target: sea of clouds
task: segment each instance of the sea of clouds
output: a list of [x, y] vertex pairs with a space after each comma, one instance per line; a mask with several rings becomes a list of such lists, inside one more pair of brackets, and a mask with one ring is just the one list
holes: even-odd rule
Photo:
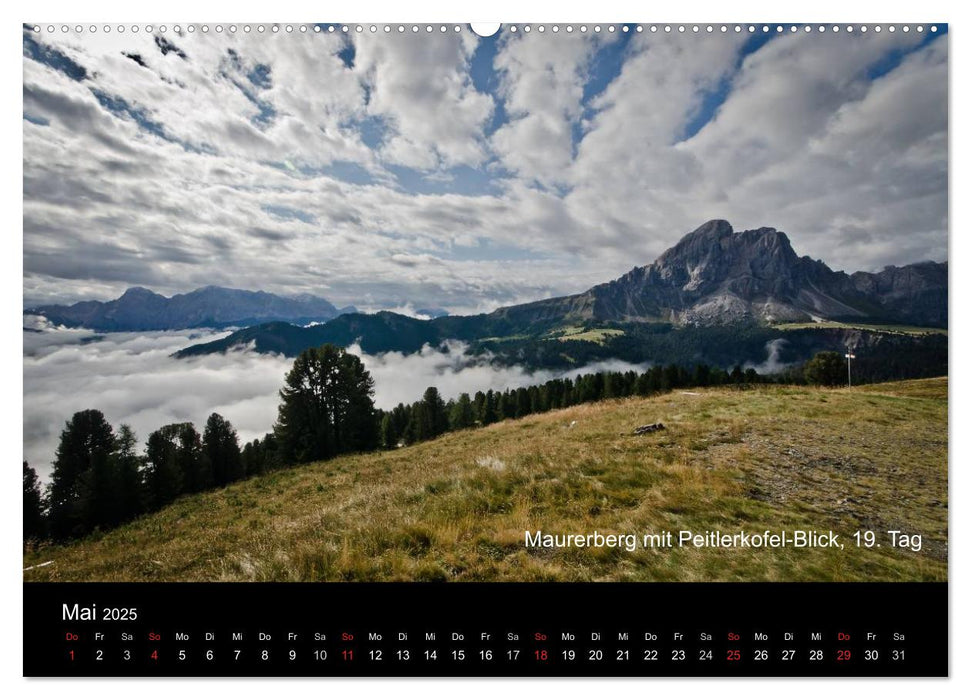
[[[191, 421], [201, 430], [209, 414], [217, 411], [235, 425], [242, 443], [267, 433], [276, 419], [280, 388], [293, 360], [277, 355], [260, 354], [248, 349], [179, 360], [171, 354], [189, 345], [224, 337], [229, 331], [191, 330], [187, 331], [97, 334], [87, 330], [53, 327], [35, 318], [23, 332], [24, 392], [23, 448], [25, 458], [45, 480], [49, 475], [60, 433], [74, 412], [89, 408], [99, 408], [113, 425], [130, 424], [143, 444], [150, 432], [168, 423]], [[375, 405], [386, 409], [420, 399], [425, 388], [434, 384], [447, 399], [463, 393], [532, 385], [557, 377], [599, 371], [643, 371], [647, 366], [613, 360], [596, 363], [568, 372], [546, 370], [531, 372], [520, 366], [499, 366], [486, 357], [469, 355], [467, 345], [452, 341], [436, 349], [428, 346], [410, 356], [396, 351], [370, 356], [354, 345], [348, 350], [360, 356], [375, 380]]]

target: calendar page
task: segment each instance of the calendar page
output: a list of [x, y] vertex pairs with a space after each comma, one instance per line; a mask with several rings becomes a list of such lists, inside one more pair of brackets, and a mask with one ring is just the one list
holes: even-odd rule
[[948, 676], [948, 24], [365, 23], [23, 24], [23, 492], [24, 676]]

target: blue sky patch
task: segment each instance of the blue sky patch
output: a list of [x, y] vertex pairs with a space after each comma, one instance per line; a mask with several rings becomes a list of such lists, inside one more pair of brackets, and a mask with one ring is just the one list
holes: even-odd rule
[[258, 64], [246, 75], [252, 85], [259, 89], [267, 89], [272, 86], [271, 73], [271, 68], [264, 64]]
[[485, 167], [474, 168], [469, 166], [461, 165], [431, 174], [403, 166], [388, 166], [388, 170], [395, 175], [400, 186], [406, 191], [417, 194], [459, 194], [470, 196], [498, 195], [501, 191], [497, 181], [504, 173], [495, 172]]
[[359, 185], [371, 185], [376, 183], [377, 181], [370, 171], [359, 164], [351, 161], [336, 161], [322, 168], [316, 169], [301, 169], [301, 172], [308, 174], [318, 173], [330, 176], [350, 184]]
[[491, 119], [484, 129], [484, 136], [491, 136], [499, 127], [508, 122], [508, 116], [505, 109], [505, 102], [500, 93], [500, 73], [494, 68], [494, 60], [499, 48], [499, 42], [502, 32], [500, 31], [489, 37], [480, 37], [475, 50], [469, 62], [469, 73], [473, 86], [477, 92], [492, 95], [495, 105]]
[[470, 246], [454, 245], [439, 253], [439, 257], [446, 260], [459, 261], [504, 261], [543, 260], [553, 258], [550, 254], [509, 244], [498, 243], [485, 238], [479, 238], [477, 246]]
[[338, 58], [342, 61], [346, 68], [351, 69], [354, 67], [354, 62], [356, 55], [356, 50], [354, 44], [348, 40], [337, 54]]
[[25, 30], [23, 36], [23, 55], [50, 67], [79, 82], [87, 78], [87, 70], [64, 53], [49, 45], [41, 45]]
[[94, 89], [92, 92], [102, 107], [119, 117], [133, 120], [144, 130], [166, 140], [173, 141], [166, 135], [164, 127], [161, 123], [151, 119], [143, 109], [135, 108], [123, 98], [109, 95], [103, 91]]
[[32, 115], [24, 111], [23, 115], [23, 119], [31, 123], [42, 126], [50, 126], [50, 121], [43, 117]]
[[173, 53], [184, 60], [188, 60], [185, 52], [173, 43], [162, 36], [156, 33], [154, 40], [156, 45], [164, 57], [169, 53]]
[[629, 32], [620, 34], [616, 40], [606, 42], [601, 45], [592, 58], [589, 66], [587, 80], [583, 87], [582, 105], [587, 106], [591, 100], [603, 92], [612, 81], [620, 75], [627, 53], [627, 48], [632, 36]]
[[897, 68], [907, 56], [922, 49], [939, 37], [947, 34], [947, 25], [938, 25], [938, 32], [934, 33], [928, 31], [923, 34], [920, 41], [912, 46], [895, 49], [889, 52], [877, 62], [869, 67], [866, 76], [868, 80], [873, 81], [887, 74]]
[[309, 213], [299, 209], [276, 205], [265, 205], [260, 207], [266, 212], [278, 219], [283, 220], [295, 220], [310, 224], [316, 223], [316, 217]]
[[379, 149], [383, 144], [389, 132], [389, 127], [385, 119], [379, 116], [371, 115], [347, 125], [346, 128], [356, 129], [363, 143], [373, 150]]
[[746, 57], [756, 52], [778, 34], [774, 32], [756, 32], [744, 43], [739, 53], [735, 64], [732, 70], [721, 78], [715, 86], [702, 94], [699, 106], [689, 117], [683, 129], [681, 141], [689, 140], [702, 130], [716, 115], [720, 108], [729, 97], [735, 75], [739, 72]]

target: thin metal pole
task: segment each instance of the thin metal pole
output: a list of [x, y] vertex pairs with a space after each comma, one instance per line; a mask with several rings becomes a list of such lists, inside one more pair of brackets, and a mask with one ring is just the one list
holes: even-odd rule
[[848, 383], [848, 387], [850, 388], [852, 387], [851, 376], [851, 359], [850, 354], [847, 354], [847, 361]]

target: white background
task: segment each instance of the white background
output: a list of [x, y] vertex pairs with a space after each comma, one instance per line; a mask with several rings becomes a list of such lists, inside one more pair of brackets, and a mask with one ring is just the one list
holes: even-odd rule
[[[117, 697], [145, 699], [230, 694], [235, 698], [263, 698], [269, 694], [354, 699], [360, 697], [460, 697], [464, 700], [500, 696], [563, 698], [580, 698], [608, 694], [623, 697], [755, 697], [778, 698], [858, 697], [913, 698], [917, 696], [968, 697], [971, 676], [970, 601], [962, 593], [968, 578], [968, 432], [968, 310], [968, 203], [968, 85], [967, 10], [954, 3], [926, 0], [856, 3], [834, 0], [703, 2], [627, 2], [620, 0], [552, 1], [496, 0], [463, 3], [444, 0], [320, 2], [279, 1], [238, 3], [173, 0], [157, 3], [52, 1], [25, 3], [7, 0], [0, 29], [2, 147], [0, 253], [2, 382], [0, 388], [0, 441], [4, 479], [0, 485], [4, 562], [0, 572], [3, 608], [0, 612], [0, 660], [6, 697], [57, 698]], [[305, 22], [324, 18], [353, 22], [576, 22], [707, 23], [840, 22], [949, 23], [951, 93], [951, 212], [950, 216], [951, 324], [950, 505], [951, 679], [947, 681], [901, 680], [529, 680], [249, 680], [51, 681], [22, 679], [22, 644], [21, 507], [19, 483], [22, 437], [22, 361], [20, 324], [22, 288], [22, 23]]]

